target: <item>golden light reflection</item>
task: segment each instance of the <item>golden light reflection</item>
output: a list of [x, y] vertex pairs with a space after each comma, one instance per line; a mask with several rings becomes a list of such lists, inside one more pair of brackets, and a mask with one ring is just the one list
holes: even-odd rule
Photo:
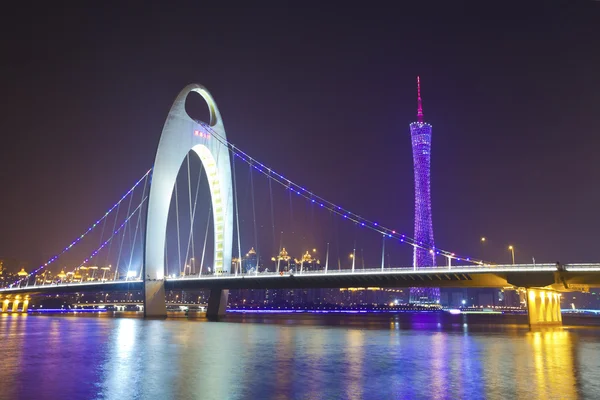
[[12, 315], [5, 313], [0, 324], [0, 331], [2, 339], [2, 360], [0, 360], [0, 385], [2, 388], [0, 398], [14, 399], [19, 397], [19, 386], [5, 383], [18, 381], [17, 374], [22, 374], [22, 370], [16, 366], [27, 365], [27, 358], [32, 356], [25, 351], [25, 342], [27, 339], [27, 328], [28, 320], [25, 314]]
[[[325, 356], [326, 339], [324, 336], [327, 331], [320, 329], [312, 329], [310, 332], [310, 341], [307, 342], [305, 354], [307, 358], [307, 362], [311, 365], [319, 366], [323, 363]], [[320, 397], [324, 390], [321, 379], [312, 379], [307, 382], [308, 388], [307, 398], [316, 399]]]
[[348, 347], [346, 351], [346, 359], [348, 366], [348, 372], [347, 377], [348, 381], [346, 389], [346, 394], [345, 398], [351, 400], [359, 400], [363, 398], [363, 382], [362, 384], [363, 373], [362, 366], [363, 368], [364, 348], [364, 333], [359, 330], [353, 329], [348, 331], [347, 338]]
[[552, 330], [532, 332], [526, 336], [533, 349], [533, 360], [535, 375], [535, 380], [536, 390], [540, 398], [577, 398], [576, 381], [575, 372], [573, 362], [573, 351], [572, 334], [560, 328], [556, 328]]
[[290, 361], [294, 359], [294, 351], [293, 344], [295, 337], [295, 330], [286, 327], [282, 327], [278, 332], [278, 341], [275, 349], [276, 369], [282, 373], [275, 374], [276, 383], [275, 384], [276, 389], [275, 398], [283, 400], [287, 398], [287, 394], [291, 390], [292, 382], [292, 375], [284, 372], [292, 368]]

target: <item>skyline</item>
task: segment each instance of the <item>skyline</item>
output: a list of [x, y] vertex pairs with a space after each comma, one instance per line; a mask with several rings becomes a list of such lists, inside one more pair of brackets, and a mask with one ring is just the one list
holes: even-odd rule
[[[545, 6], [543, 18], [524, 13], [504, 39], [484, 29], [480, 38], [468, 37], [468, 28], [477, 21], [465, 21], [464, 31], [447, 23], [453, 16], [430, 15], [425, 24], [434, 30], [415, 40], [409, 28], [396, 27], [383, 15], [381, 24], [392, 32], [389, 39], [368, 21], [357, 27], [359, 12], [338, 23], [339, 32], [325, 53], [296, 39], [294, 33], [306, 32], [301, 22], [307, 11], [288, 17], [289, 30], [277, 21], [273, 29], [289, 33], [282, 39], [268, 39], [271, 28], [247, 30], [248, 38], [242, 36], [247, 19], [233, 14], [229, 30], [218, 45], [209, 40], [197, 41], [217, 55], [216, 60], [165, 47], [151, 29], [138, 36], [142, 26], [157, 24], [149, 14], [134, 19], [132, 10], [122, 12], [132, 27], [113, 27], [103, 23], [110, 20], [109, 7], [95, 15], [71, 8], [72, 16], [84, 16], [90, 28], [66, 19], [66, 33], [51, 32], [44, 38], [37, 14], [22, 27], [15, 27], [16, 36], [30, 45], [31, 52], [8, 45], [11, 62], [3, 66], [4, 74], [13, 78], [6, 93], [16, 93], [0, 126], [3, 132], [16, 132], [14, 137], [4, 134], [2, 217], [6, 227], [0, 234], [0, 256], [27, 260], [35, 265], [64, 246], [121, 195], [149, 166], [170, 103], [182, 85], [195, 80], [209, 87], [219, 105], [232, 143], [319, 194], [359, 214], [405, 232], [411, 232], [413, 192], [409, 143], [404, 126], [414, 119], [414, 75], [427, 77], [427, 107], [437, 110], [431, 120], [436, 129], [436, 148], [432, 162], [434, 220], [439, 246], [497, 262], [511, 260], [507, 245], [514, 245], [517, 262], [596, 261], [600, 258], [595, 249], [598, 220], [592, 215], [600, 193], [592, 184], [600, 175], [594, 156], [600, 122], [593, 118], [600, 86], [595, 73], [598, 55], [590, 51], [595, 35], [584, 5], [570, 8], [564, 19], [557, 8]], [[197, 34], [192, 27], [175, 30], [175, 19], [167, 16], [166, 27], [173, 37], [192, 42], [213, 27], [208, 20]], [[367, 64], [354, 57], [353, 45], [366, 30], [375, 34], [378, 45], [358, 47], [371, 56]], [[308, 15], [315, 24], [308, 36], [315, 37], [326, 27], [333, 9], [326, 9], [321, 19]], [[92, 44], [95, 51], [116, 62], [98, 64], [84, 46]], [[542, 41], [531, 26], [554, 26]], [[423, 59], [415, 63], [404, 57], [417, 47]], [[151, 53], [132, 49], [139, 42], [153, 44]], [[501, 55], [515, 52], [522, 55], [518, 62], [505, 60]], [[544, 41], [564, 46], [548, 54]], [[35, 50], [42, 51], [46, 61], [38, 64]], [[359, 81], [363, 96], [358, 96], [353, 83]], [[450, 50], [458, 53], [454, 60], [444, 58]], [[31, 29], [34, 34], [18, 35], [19, 29]], [[480, 237], [488, 238], [487, 248], [481, 249]], [[172, 62], [156, 61], [171, 55]], [[225, 10], [212, 10], [213, 15], [222, 15]], [[462, 48], [467, 37], [472, 48]], [[321, 63], [308, 62], [321, 55]], [[440, 34], [449, 28], [448, 38]], [[577, 131], [577, 140], [568, 138]], [[126, 45], [114, 41], [121, 37]]]

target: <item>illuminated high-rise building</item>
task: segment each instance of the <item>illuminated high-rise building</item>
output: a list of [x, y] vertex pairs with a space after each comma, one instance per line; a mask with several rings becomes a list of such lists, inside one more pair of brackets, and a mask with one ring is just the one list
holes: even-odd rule
[[[414, 246], [413, 265], [416, 268], [435, 266], [434, 241], [432, 222], [430, 178], [430, 166], [431, 148], [432, 126], [423, 121], [423, 113], [419, 77], [417, 77], [418, 102], [417, 121], [410, 124], [414, 168], [415, 188], [415, 205], [414, 238], [419, 246]], [[410, 293], [410, 303], [439, 303], [440, 297], [440, 288], [411, 288]]]

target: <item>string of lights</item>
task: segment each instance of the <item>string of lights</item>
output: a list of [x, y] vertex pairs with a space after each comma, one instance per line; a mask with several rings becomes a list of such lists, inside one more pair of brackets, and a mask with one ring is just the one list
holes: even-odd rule
[[395, 239], [402, 243], [406, 243], [415, 247], [429, 251], [431, 254], [440, 255], [452, 259], [479, 265], [488, 265], [492, 263], [471, 257], [459, 255], [457, 253], [445, 250], [435, 247], [429, 247], [426, 243], [420, 242], [413, 238], [404, 234], [398, 233], [394, 230], [356, 214], [336, 204], [316, 195], [312, 192], [288, 179], [252, 157], [229, 142], [212, 129], [209, 125], [203, 123], [202, 125], [205, 129], [210, 130], [213, 137], [226, 147], [227, 147], [232, 154], [248, 164], [248, 165], [293, 193], [304, 198], [308, 201], [317, 205], [322, 208], [330, 211], [360, 226], [377, 232], [388, 238]]
[[[429, 251], [431, 254], [440, 255], [448, 258], [480, 265], [493, 264], [479, 259], [460, 255], [456, 253], [435, 247], [429, 247], [426, 243], [420, 242], [410, 236], [398, 233], [394, 230], [381, 225], [377, 222], [367, 219], [317, 195], [280, 174], [271, 168], [260, 162], [241, 150], [221, 136], [208, 125], [201, 123], [204, 128], [210, 131], [212, 136], [228, 149], [231, 153], [265, 176], [295, 194], [318, 206], [354, 223], [358, 226], [367, 228], [389, 238], [395, 239], [402, 243], [406, 243], [415, 247]], [[13, 287], [18, 285], [25, 280], [36, 274], [54, 262], [60, 257], [70, 250], [95, 228], [116, 208], [121, 204], [150, 173], [153, 169], [149, 169], [104, 215], [90, 226], [87, 230], [68, 245], [58, 254], [50, 258], [43, 264], [9, 286]], [[91, 255], [82, 262], [78, 268], [82, 266], [99, 253], [114, 237], [140, 208], [146, 199], [145, 197], [138, 206], [118, 228], [114, 231], [112, 236], [101, 244]]]
[[152, 169], [150, 169], [107, 211], [106, 211], [104, 215], [94, 223], [82, 234], [73, 241], [58, 254], [53, 256], [44, 263], [26, 275], [16, 281], [8, 286], [11, 287], [18, 286], [22, 282], [28, 279], [56, 261], [60, 257], [70, 250], [101, 223], [111, 212], [121, 204], [150, 173]]
[[[88, 257], [77, 267], [73, 271], [73, 272], [83, 266], [92, 259], [112, 240], [130, 220], [141, 208], [146, 200], [147, 200], [148, 196], [145, 196], [140, 203], [123, 222], [113, 233], [109, 238], [105, 241]], [[116, 267], [118, 270], [118, 265]]]

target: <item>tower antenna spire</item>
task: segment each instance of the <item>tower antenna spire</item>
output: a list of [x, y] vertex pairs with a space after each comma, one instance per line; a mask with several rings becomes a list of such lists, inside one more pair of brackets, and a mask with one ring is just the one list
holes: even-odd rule
[[417, 113], [418, 121], [419, 123], [423, 123], [423, 116], [422, 103], [420, 87], [420, 78], [421, 77], [417, 76], [417, 80], [418, 98], [418, 109]]

